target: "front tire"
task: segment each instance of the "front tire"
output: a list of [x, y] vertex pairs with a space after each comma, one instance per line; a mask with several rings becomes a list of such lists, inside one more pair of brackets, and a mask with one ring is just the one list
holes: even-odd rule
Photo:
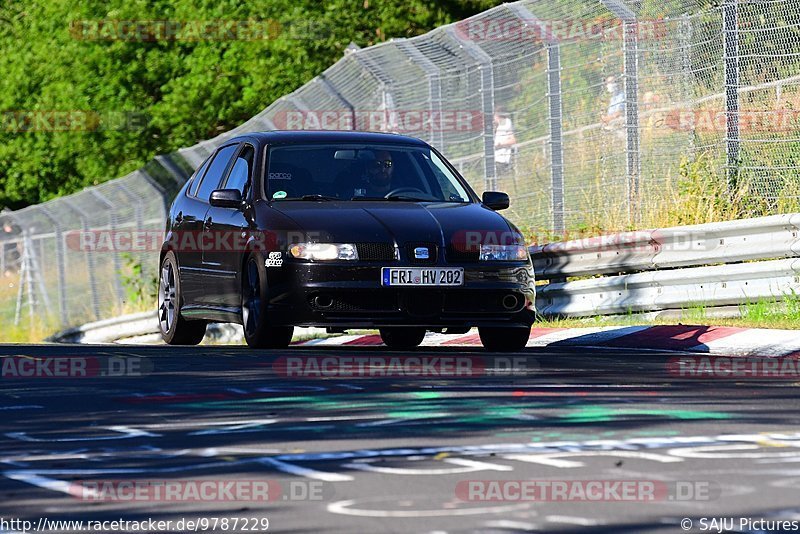
[[180, 311], [182, 303], [181, 286], [177, 260], [174, 252], [168, 251], [161, 264], [158, 296], [158, 311], [160, 331], [163, 340], [170, 345], [198, 345], [203, 339], [206, 332], [207, 322], [200, 320], [187, 320], [181, 316]]
[[244, 265], [244, 270], [242, 274], [242, 322], [245, 340], [248, 346], [255, 348], [280, 349], [288, 347], [291, 341], [294, 328], [290, 326], [267, 326], [267, 288], [266, 271], [263, 261], [259, 261], [259, 257], [254, 254], [249, 256]]
[[524, 349], [530, 337], [530, 328], [518, 327], [485, 327], [479, 329], [479, 336], [484, 347], [487, 351], [494, 352], [516, 352]]
[[385, 345], [393, 349], [402, 350], [410, 350], [415, 348], [420, 345], [423, 340], [426, 333], [426, 329], [417, 327], [390, 327], [380, 329], [380, 335], [382, 340]]

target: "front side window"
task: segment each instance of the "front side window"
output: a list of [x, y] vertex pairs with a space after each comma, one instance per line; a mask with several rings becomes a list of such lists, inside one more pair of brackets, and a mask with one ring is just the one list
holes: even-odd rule
[[426, 147], [392, 145], [336, 143], [327, 144], [272, 146], [269, 151], [267, 171], [264, 190], [270, 200], [297, 200], [323, 197], [344, 200], [396, 200], [463, 203], [472, 201], [467, 189], [436, 153]]
[[208, 201], [212, 192], [217, 189], [222, 179], [223, 174], [229, 162], [238, 145], [230, 145], [220, 150], [214, 158], [201, 182], [197, 191], [196, 196], [202, 200]]
[[243, 198], [246, 196], [249, 179], [253, 163], [255, 153], [252, 146], [246, 145], [237, 158], [226, 182], [224, 188], [227, 189], [238, 189], [242, 194]]

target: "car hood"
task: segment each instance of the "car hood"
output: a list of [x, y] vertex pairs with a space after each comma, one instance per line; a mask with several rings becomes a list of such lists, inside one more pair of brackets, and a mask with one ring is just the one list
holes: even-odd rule
[[272, 208], [294, 221], [310, 240], [321, 242], [395, 242], [401, 245], [409, 243], [434, 243], [445, 246], [452, 243], [475, 242], [479, 238], [483, 243], [507, 239], [517, 231], [501, 215], [479, 204], [360, 201], [341, 202], [331, 201], [314, 202], [298, 201], [272, 202]]

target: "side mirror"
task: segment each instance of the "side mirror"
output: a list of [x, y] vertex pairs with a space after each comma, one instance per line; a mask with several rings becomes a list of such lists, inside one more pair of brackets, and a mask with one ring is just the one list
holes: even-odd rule
[[242, 209], [243, 205], [243, 199], [240, 191], [236, 189], [219, 189], [212, 192], [209, 201], [211, 206], [217, 207]]
[[482, 198], [483, 204], [493, 210], [497, 211], [507, 209], [510, 204], [510, 200], [508, 194], [501, 192], [494, 192], [488, 191], [483, 193]]

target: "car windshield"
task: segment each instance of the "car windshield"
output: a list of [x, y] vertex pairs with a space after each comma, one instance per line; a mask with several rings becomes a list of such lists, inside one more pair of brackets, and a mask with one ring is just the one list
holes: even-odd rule
[[342, 144], [276, 146], [270, 147], [265, 188], [268, 198], [277, 201], [304, 200], [354, 200], [449, 202], [462, 203], [471, 201], [470, 194], [441, 158], [428, 147], [386, 145]]

